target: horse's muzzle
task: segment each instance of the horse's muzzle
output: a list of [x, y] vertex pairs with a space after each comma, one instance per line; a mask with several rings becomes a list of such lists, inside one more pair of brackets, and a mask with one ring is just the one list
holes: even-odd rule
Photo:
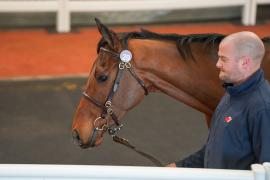
[[82, 142], [79, 135], [79, 133], [75, 130], [72, 131], [73, 142], [77, 145], [81, 146], [82, 144]]
[[85, 148], [83, 149], [90, 147], [87, 143], [87, 145], [83, 144], [83, 143], [79, 135], [79, 133], [75, 130], [73, 130], [72, 133], [73, 141], [74, 143], [82, 148]]
[[84, 149], [92, 147], [96, 146], [95, 145], [95, 143], [99, 134], [99, 131], [96, 127], [93, 131], [92, 135], [89, 138], [87, 143], [83, 143], [77, 130], [73, 130], [72, 132], [73, 142], [77, 145]]

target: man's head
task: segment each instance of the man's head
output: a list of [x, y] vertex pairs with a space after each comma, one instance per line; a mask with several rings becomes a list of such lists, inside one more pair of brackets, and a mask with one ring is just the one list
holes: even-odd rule
[[265, 50], [264, 45], [260, 38], [255, 34], [251, 32], [243, 31], [245, 32], [240, 32], [232, 34], [226, 37], [220, 42], [218, 54], [219, 58], [216, 65], [220, 70], [219, 78], [227, 83], [239, 84], [246, 80], [250, 76], [256, 71], [260, 68], [261, 62], [264, 56]]

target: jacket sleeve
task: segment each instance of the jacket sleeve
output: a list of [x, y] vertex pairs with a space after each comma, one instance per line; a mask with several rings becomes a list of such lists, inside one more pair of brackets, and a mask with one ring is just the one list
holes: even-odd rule
[[193, 154], [192, 154], [186, 158], [182, 160], [175, 162], [175, 163], [177, 167], [181, 167], [198, 168], [203, 168], [204, 166], [204, 157], [205, 151], [205, 147], [204, 145], [201, 149]]
[[255, 154], [256, 161], [259, 163], [270, 162], [270, 141], [269, 143], [270, 137], [270, 129], [269, 131], [270, 125], [270, 108], [266, 109], [264, 109], [256, 113], [255, 117], [252, 119], [249, 126], [251, 134], [251, 138], [252, 142], [253, 150]]

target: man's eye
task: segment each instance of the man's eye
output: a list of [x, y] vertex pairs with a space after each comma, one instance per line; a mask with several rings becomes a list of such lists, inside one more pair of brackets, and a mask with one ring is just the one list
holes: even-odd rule
[[222, 57], [218, 58], [223, 62], [227, 61], [226, 60], [226, 58]]
[[107, 80], [108, 78], [108, 76], [104, 75], [100, 75], [99, 77], [98, 75], [97, 81], [99, 82], [103, 82]]

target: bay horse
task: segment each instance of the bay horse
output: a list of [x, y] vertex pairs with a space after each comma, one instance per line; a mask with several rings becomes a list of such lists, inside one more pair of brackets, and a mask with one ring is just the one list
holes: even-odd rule
[[[102, 143], [103, 136], [107, 131], [112, 135], [121, 128], [120, 119], [131, 109], [140, 103], [148, 93], [161, 92], [166, 94], [205, 114], [208, 125], [212, 115], [221, 97], [224, 93], [223, 84], [218, 77], [219, 72], [216, 67], [218, 46], [221, 41], [225, 36], [220, 34], [194, 34], [188, 35], [166, 34], [159, 34], [143, 30], [140, 32], [116, 33], [103, 24], [97, 19], [95, 19], [99, 31], [102, 37], [98, 44], [97, 51], [98, 55], [91, 69], [85, 90], [77, 108], [73, 121], [72, 128], [73, 136], [81, 148], [85, 148], [97, 146]], [[266, 49], [266, 53], [262, 64], [265, 72], [266, 79], [270, 80], [270, 71], [268, 71], [270, 66], [270, 42], [269, 38], [262, 38]]]

